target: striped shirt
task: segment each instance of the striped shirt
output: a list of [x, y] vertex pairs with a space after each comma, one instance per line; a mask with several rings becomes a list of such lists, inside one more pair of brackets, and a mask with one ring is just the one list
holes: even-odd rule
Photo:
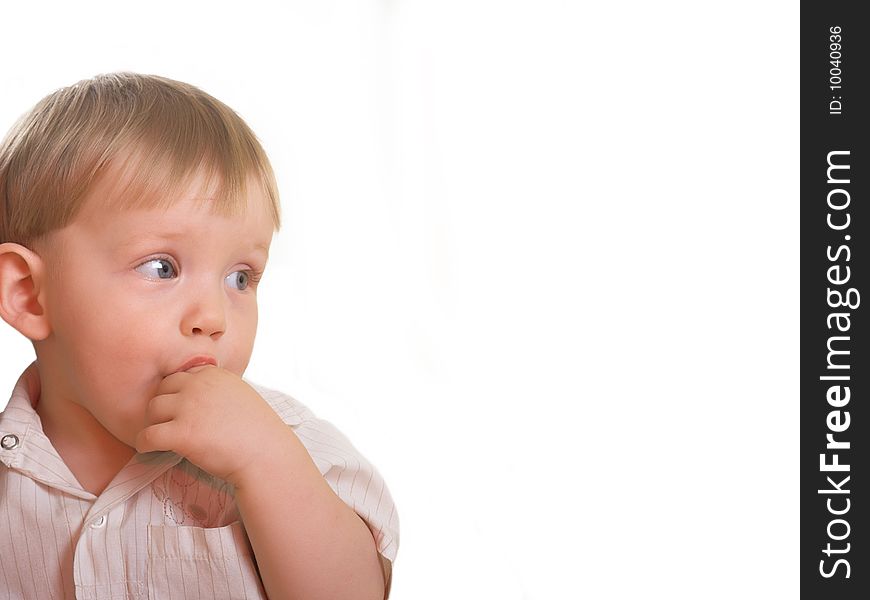
[[[137, 453], [98, 497], [83, 489], [46, 436], [22, 375], [0, 419], [0, 599], [77, 599], [84, 600], [224, 598], [266, 599], [250, 545], [234, 499], [233, 487], [172, 452]], [[335, 493], [362, 517], [371, 530], [384, 565], [387, 591], [399, 540], [398, 517], [383, 479], [340, 432], [289, 396], [250, 383], [294, 431]]]

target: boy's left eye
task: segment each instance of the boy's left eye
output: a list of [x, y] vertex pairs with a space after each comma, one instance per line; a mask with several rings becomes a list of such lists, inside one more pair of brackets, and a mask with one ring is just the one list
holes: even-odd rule
[[250, 276], [248, 271], [235, 271], [229, 275], [226, 279], [230, 284], [238, 290], [245, 290], [250, 282]]

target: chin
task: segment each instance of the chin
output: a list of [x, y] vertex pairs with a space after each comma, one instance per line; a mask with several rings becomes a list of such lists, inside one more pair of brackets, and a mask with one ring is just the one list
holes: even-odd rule
[[108, 431], [118, 440], [124, 444], [132, 448], [135, 448], [135, 440], [136, 434], [132, 434], [132, 435], [124, 433], [112, 431]]

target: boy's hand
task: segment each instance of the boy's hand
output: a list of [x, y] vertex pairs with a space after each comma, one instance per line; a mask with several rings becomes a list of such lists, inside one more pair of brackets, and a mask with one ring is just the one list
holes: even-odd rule
[[267, 459], [293, 433], [261, 396], [237, 375], [210, 364], [170, 375], [163, 379], [145, 411], [146, 427], [136, 435], [135, 447], [138, 452], [173, 451], [213, 475], [235, 485], [246, 469], [258, 461]]

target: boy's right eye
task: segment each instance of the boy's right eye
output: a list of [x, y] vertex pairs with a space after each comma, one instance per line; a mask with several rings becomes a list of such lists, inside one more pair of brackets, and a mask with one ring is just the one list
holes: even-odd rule
[[172, 264], [169, 260], [162, 258], [156, 258], [147, 261], [138, 266], [135, 270], [145, 275], [150, 279], [169, 279], [176, 276], [175, 270]]

